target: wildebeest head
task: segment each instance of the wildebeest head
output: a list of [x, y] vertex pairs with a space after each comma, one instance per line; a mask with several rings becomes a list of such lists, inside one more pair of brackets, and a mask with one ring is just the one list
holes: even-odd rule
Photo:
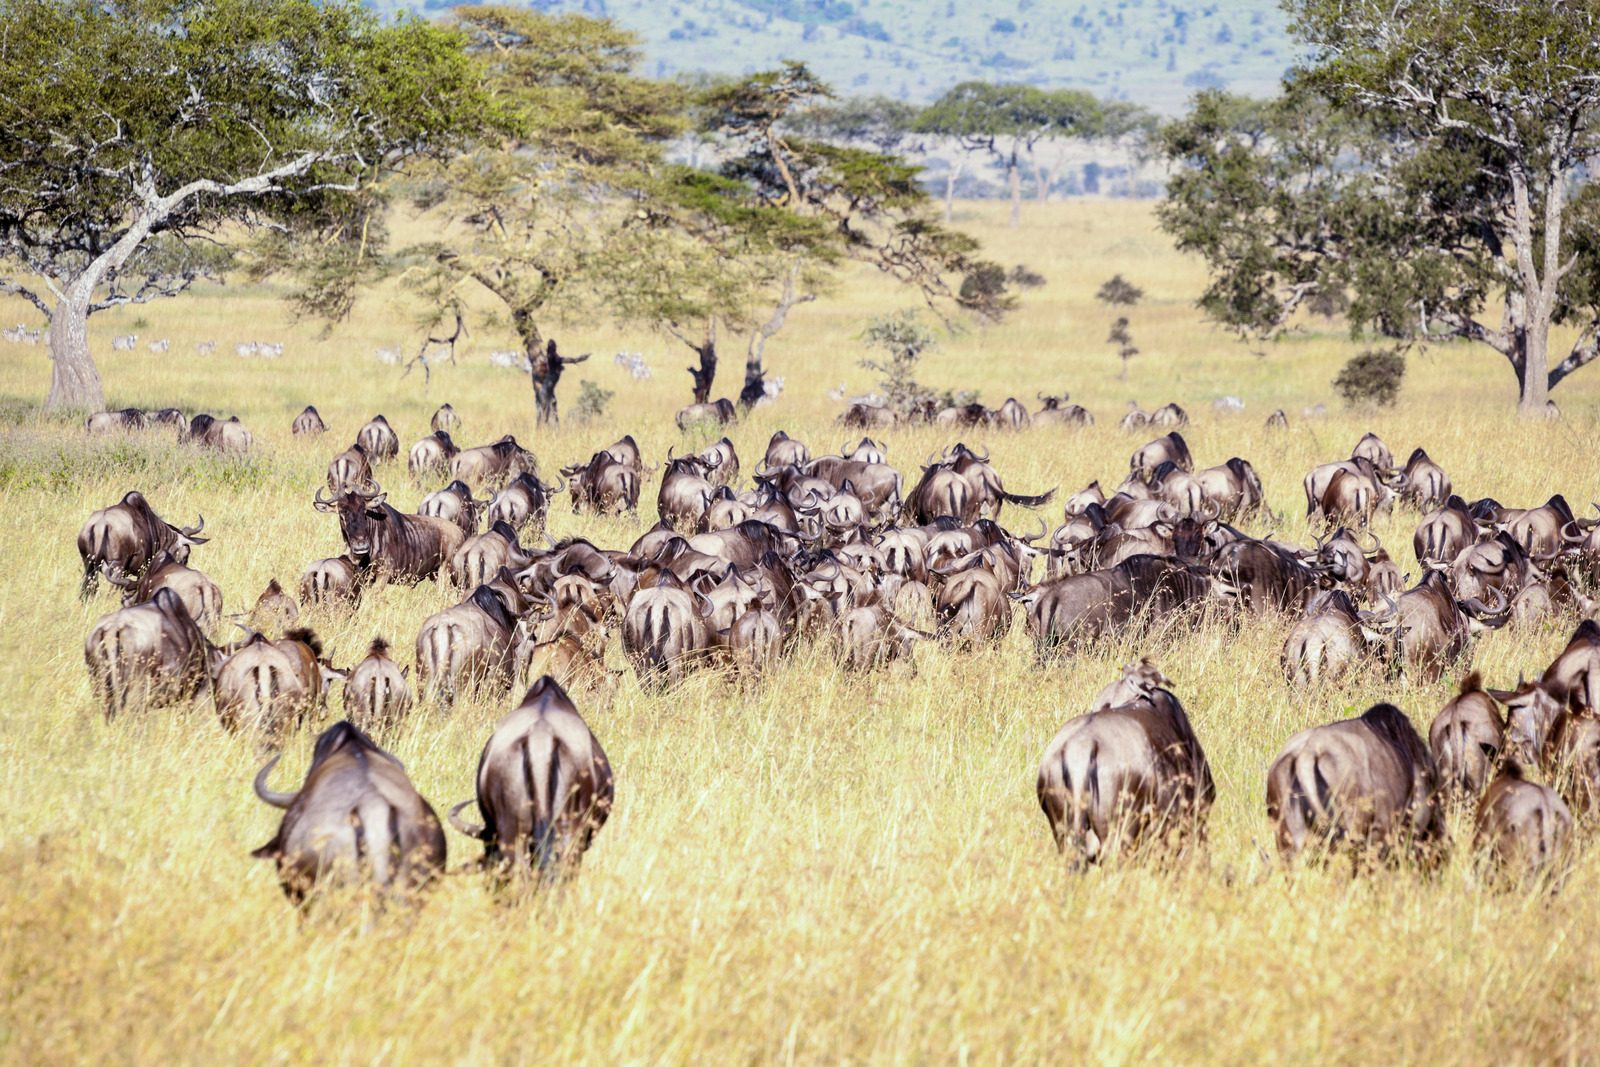
[[1157, 689], [1170, 688], [1174, 685], [1148, 657], [1142, 657], [1138, 663], [1126, 665], [1119, 678], [1102, 689], [1093, 700], [1088, 710], [1092, 712], [1133, 703], [1137, 700], [1150, 697]]
[[1518, 688], [1508, 691], [1488, 689], [1490, 695], [1506, 706], [1506, 751], [1513, 760], [1529, 766], [1543, 765], [1556, 728], [1566, 713], [1562, 704], [1540, 683], [1519, 680]]
[[367, 489], [349, 489], [342, 491], [331, 499], [324, 499], [320, 487], [314, 497], [314, 507], [321, 512], [336, 512], [339, 518], [341, 531], [351, 555], [360, 567], [370, 564], [374, 546], [380, 535], [380, 525], [390, 521], [392, 509], [386, 505], [386, 495], [375, 482]]

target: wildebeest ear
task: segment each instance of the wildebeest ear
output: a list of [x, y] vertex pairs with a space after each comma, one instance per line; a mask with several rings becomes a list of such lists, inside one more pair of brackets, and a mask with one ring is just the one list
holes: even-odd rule
[[400, 672], [403, 678], [409, 678], [410, 665], [408, 664], [400, 669]]
[[380, 511], [386, 500], [387, 493], [380, 493], [366, 501], [366, 506], [369, 512]]

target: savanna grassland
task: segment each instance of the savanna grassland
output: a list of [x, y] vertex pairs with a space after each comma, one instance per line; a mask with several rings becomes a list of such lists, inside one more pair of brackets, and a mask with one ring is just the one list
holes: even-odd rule
[[[642, 692], [630, 672], [610, 706], [581, 705], [617, 769], [617, 807], [575, 881], [548, 897], [504, 904], [470, 875], [447, 877], [421, 910], [368, 923], [350, 908], [300, 917], [250, 850], [271, 837], [279, 816], [251, 794], [257, 742], [223, 731], [207, 704], [104, 722], [82, 660], [83, 635], [115, 602], [107, 592], [80, 605], [74, 535], [88, 513], [137, 487], [173, 522], [204, 514], [212, 539], [190, 561], [221, 583], [228, 612], [245, 608], [273, 575], [291, 585], [309, 561], [341, 550], [336, 521], [309, 506], [329, 458], [370, 414], [386, 413], [408, 447], [446, 399], [463, 415], [465, 444], [515, 433], [550, 472], [632, 431], [651, 462], [684, 441], [671, 416], [688, 397], [687, 351], [659, 338], [573, 323], [554, 331], [567, 351], [597, 353], [561, 384], [566, 409], [585, 378], [617, 393], [603, 419], [536, 431], [528, 381], [487, 361], [508, 339], [482, 329], [430, 385], [373, 360], [375, 347], [416, 343], [412, 312], [399, 289], [376, 292], [328, 337], [293, 321], [272, 288], [225, 287], [91, 322], [110, 404], [238, 414], [257, 437], [253, 455], [228, 461], [148, 437], [98, 441], [36, 414], [50, 374], [43, 347], [6, 346], [0, 365], [0, 649], [0, 1057], [9, 1062], [1196, 1062], [1492, 1063], [1590, 1059], [1600, 1020], [1600, 841], [1591, 841], [1563, 893], [1553, 899], [1496, 891], [1473, 873], [1459, 816], [1452, 860], [1432, 878], [1404, 869], [1352, 881], [1340, 869], [1286, 874], [1265, 859], [1264, 769], [1291, 732], [1393, 699], [1424, 728], [1452, 688], [1369, 676], [1349, 686], [1291, 690], [1277, 665], [1286, 622], [1188, 627], [1039, 668], [1020, 624], [999, 648], [961, 655], [922, 645], [914, 669], [845, 676], [822, 650], [803, 652], [754, 689], [702, 672], [669, 693]], [[1023, 262], [1049, 278], [1007, 323], [950, 338], [923, 363], [930, 384], [979, 389], [985, 402], [1065, 390], [1100, 416], [1095, 429], [969, 434], [1018, 492], [1120, 480], [1138, 443], [1115, 427], [1126, 401], [1184, 403], [1196, 416], [1186, 436], [1202, 465], [1244, 455], [1260, 470], [1282, 536], [1307, 540], [1299, 479], [1317, 461], [1343, 456], [1367, 428], [1402, 455], [1423, 443], [1465, 494], [1530, 505], [1560, 490], [1579, 508], [1600, 497], [1600, 370], [1578, 374], [1556, 394], [1567, 417], [1537, 426], [1515, 420], [1513, 376], [1487, 349], [1451, 346], [1414, 359], [1398, 406], [1380, 413], [1345, 413], [1327, 384], [1357, 346], [1333, 325], [1257, 354], [1204, 322], [1192, 306], [1204, 277], [1156, 231], [1148, 205], [1084, 202], [1030, 208], [1020, 232], [1003, 228], [1003, 206], [968, 207], [961, 216], [1005, 263]], [[1176, 683], [1218, 777], [1207, 861], [1181, 872], [1121, 869], [1066, 875], [1033, 794], [1042, 748], [1124, 661], [1148, 651]], [[731, 433], [748, 468], [778, 427], [827, 452], [843, 442], [828, 389], [869, 390], [858, 334], [866, 318], [910, 302], [881, 278], [864, 274], [795, 314], [768, 354], [787, 391]], [[470, 796], [478, 751], [508, 699], [423, 709], [383, 737], [436, 809]], [[456, 596], [433, 584], [381, 591], [356, 610], [306, 613], [342, 666], [384, 633], [408, 663], [419, 623]], [[1473, 662], [1500, 684], [1547, 664], [1576, 620], [1481, 639]], [[1121, 382], [1094, 289], [1116, 271], [1148, 291], [1129, 317], [1141, 353]], [[625, 547], [654, 519], [652, 482], [638, 519], [576, 519], [558, 497], [550, 529]], [[890, 460], [907, 472], [952, 437], [923, 427], [887, 433]], [[1401, 510], [1375, 527], [1406, 567], [1415, 516]], [[314, 443], [291, 439], [289, 420], [314, 401], [333, 432]], [[314, 735], [293, 736], [273, 784], [294, 789]], [[635, 383], [609, 357], [620, 349], [644, 351], [656, 377]], [[233, 341], [283, 340], [281, 361], [237, 360]], [[422, 495], [394, 465], [377, 477], [406, 510]], [[143, 316], [139, 351], [112, 354], [108, 341]], [[1214, 415], [1210, 402], [1227, 393], [1247, 402], [1244, 415]], [[451, 834], [451, 867], [477, 856], [478, 845]], [[718, 394], [736, 392], [739, 359], [727, 352]], [[1262, 428], [1273, 407], [1289, 410], [1287, 434]], [[151, 337], [171, 338], [169, 356], [143, 350]], [[1031, 531], [1035, 516], [1006, 512], [1008, 525]]]

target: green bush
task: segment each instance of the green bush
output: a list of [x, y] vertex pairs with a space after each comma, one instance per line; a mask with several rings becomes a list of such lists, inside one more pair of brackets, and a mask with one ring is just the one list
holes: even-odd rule
[[1406, 367], [1404, 358], [1397, 350], [1390, 349], [1366, 350], [1347, 362], [1332, 383], [1335, 390], [1349, 406], [1371, 405], [1379, 407], [1392, 406], [1398, 397]]

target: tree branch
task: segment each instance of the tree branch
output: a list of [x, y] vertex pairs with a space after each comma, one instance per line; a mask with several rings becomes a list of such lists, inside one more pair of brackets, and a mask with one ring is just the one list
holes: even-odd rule
[[1559, 364], [1551, 369], [1548, 375], [1547, 388], [1552, 390], [1563, 380], [1572, 373], [1600, 357], [1600, 346], [1594, 335], [1596, 326], [1592, 324], [1582, 334], [1567, 357]]
[[19, 296], [31, 303], [49, 319], [52, 317], [52, 310], [41, 297], [29, 289], [14, 281], [7, 279], [0, 279], [0, 293]]

